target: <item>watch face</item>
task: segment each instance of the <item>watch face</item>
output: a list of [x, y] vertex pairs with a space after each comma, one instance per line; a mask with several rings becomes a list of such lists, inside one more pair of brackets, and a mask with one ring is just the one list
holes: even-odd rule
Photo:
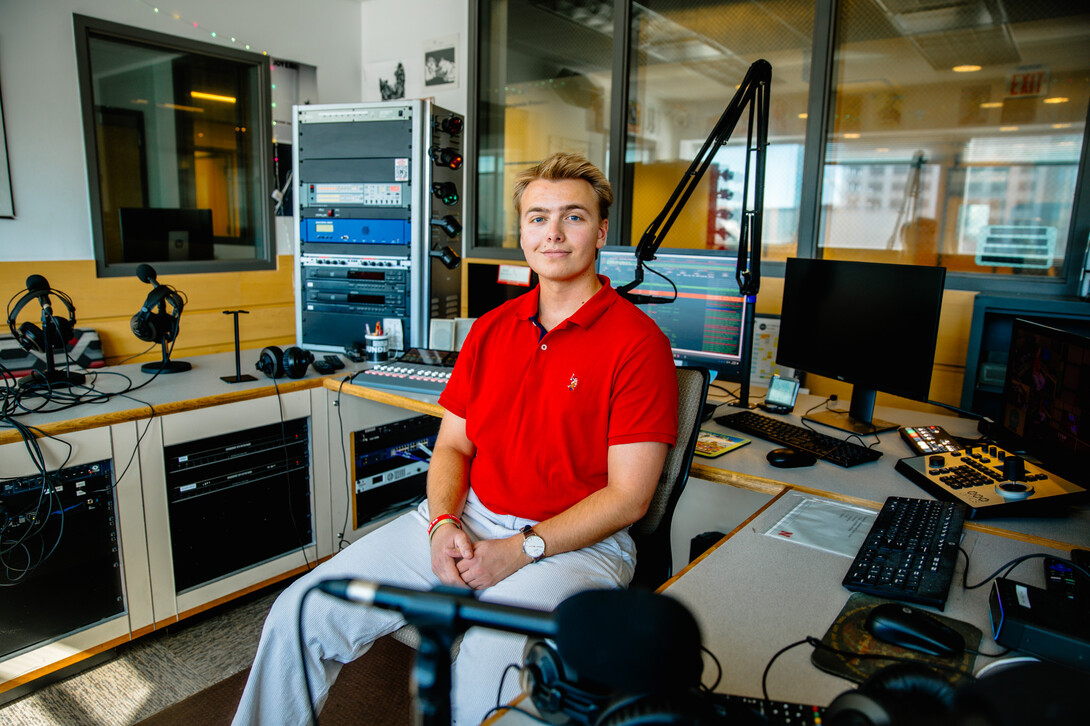
[[526, 554], [535, 560], [543, 556], [545, 551], [545, 544], [543, 539], [539, 536], [535, 534], [531, 534], [525, 537], [523, 544], [523, 549]]

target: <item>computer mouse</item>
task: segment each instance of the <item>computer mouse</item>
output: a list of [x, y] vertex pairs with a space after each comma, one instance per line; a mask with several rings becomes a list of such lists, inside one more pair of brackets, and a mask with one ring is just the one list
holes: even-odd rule
[[816, 463], [816, 456], [811, 453], [788, 448], [780, 448], [770, 451], [766, 456], [767, 460], [772, 466], [780, 468], [792, 468], [810, 466]]
[[887, 603], [875, 606], [868, 615], [865, 624], [865, 629], [878, 640], [922, 653], [947, 658], [958, 657], [965, 650], [965, 643], [962, 635], [926, 612], [900, 603]]

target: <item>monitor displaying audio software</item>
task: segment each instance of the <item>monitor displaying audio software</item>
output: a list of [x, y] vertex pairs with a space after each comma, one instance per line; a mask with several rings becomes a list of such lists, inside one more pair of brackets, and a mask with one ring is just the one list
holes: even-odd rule
[[[745, 300], [739, 293], [735, 277], [736, 259], [721, 251], [695, 249], [659, 248], [655, 260], [645, 263], [645, 281], [633, 292], [669, 299], [675, 296], [673, 287], [655, 272], [669, 279], [677, 288], [677, 298], [671, 304], [641, 305], [640, 309], [653, 318], [669, 339], [676, 364], [702, 366], [716, 372], [718, 378], [741, 381], [741, 366], [745, 328]], [[627, 246], [607, 246], [599, 252], [598, 273], [608, 277], [615, 288], [633, 280], [635, 268], [635, 248]]]
[[875, 420], [872, 413], [877, 390], [923, 402], [928, 399], [945, 281], [945, 268], [938, 267], [790, 257], [786, 262], [777, 363], [853, 384], [850, 411], [821, 410], [806, 414], [806, 418], [853, 433], [866, 434], [897, 428], [897, 423]]

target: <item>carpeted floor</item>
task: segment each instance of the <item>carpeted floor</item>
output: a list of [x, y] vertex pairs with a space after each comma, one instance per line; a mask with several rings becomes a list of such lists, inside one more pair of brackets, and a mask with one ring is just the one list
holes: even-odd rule
[[[259, 639], [262, 622], [280, 588], [230, 604], [119, 648], [113, 659], [58, 682], [43, 687], [0, 708], [0, 725], [37, 726], [180, 726], [228, 724], [236, 706]], [[379, 641], [371, 651], [377, 656], [343, 669], [320, 719], [323, 726], [361, 722], [360, 713], [368, 713], [368, 724], [402, 726], [411, 722], [409, 680], [414, 651], [389, 638]]]
[[[322, 726], [357, 726], [362, 723], [378, 726], [406, 726], [412, 722], [412, 704], [409, 687], [414, 651], [388, 636], [376, 642], [365, 658], [344, 667], [330, 692], [329, 698], [319, 718]], [[140, 722], [138, 726], [228, 726], [241, 695], [249, 669], [248, 668]]]

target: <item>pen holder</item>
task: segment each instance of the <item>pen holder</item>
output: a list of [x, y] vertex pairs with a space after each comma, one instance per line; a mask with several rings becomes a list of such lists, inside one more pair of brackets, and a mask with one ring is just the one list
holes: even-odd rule
[[365, 337], [365, 352], [366, 360], [370, 362], [380, 362], [388, 360], [389, 354], [390, 334], [367, 334]]

